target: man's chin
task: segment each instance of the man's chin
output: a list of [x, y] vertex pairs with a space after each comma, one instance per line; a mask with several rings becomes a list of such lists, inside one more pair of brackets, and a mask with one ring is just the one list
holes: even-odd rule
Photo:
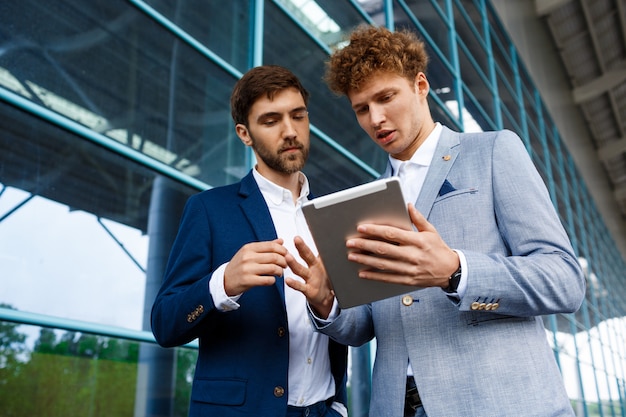
[[286, 167], [294, 167], [295, 171], [293, 172], [301, 170], [305, 163], [305, 159], [304, 161], [302, 154], [297, 154], [299, 155], [289, 155], [284, 161], [285, 168]]

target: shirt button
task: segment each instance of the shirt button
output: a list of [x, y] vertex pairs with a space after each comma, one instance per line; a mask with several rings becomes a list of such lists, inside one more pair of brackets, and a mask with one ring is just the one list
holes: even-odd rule
[[283, 327], [279, 327], [277, 332], [279, 337], [283, 337], [286, 333], [285, 328]]
[[281, 397], [283, 396], [285, 391], [283, 387], [279, 386], [276, 386], [274, 389], [274, 395], [277, 397]]
[[408, 306], [409, 306], [413, 303], [413, 299], [412, 296], [408, 295], [406, 295], [402, 297], [402, 301], [403, 305]]
[[311, 364], [312, 363], [312, 359], [311, 358], [307, 358], [307, 364]]

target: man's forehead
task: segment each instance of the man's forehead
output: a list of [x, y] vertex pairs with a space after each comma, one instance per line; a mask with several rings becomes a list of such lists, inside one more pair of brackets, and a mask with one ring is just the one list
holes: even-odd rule
[[404, 87], [410, 87], [410, 81], [403, 76], [393, 73], [379, 73], [374, 74], [362, 82], [359, 86], [348, 91], [347, 96], [351, 103], [355, 105], [355, 101], [360, 101], [365, 98], [374, 97], [381, 94]]
[[271, 99], [266, 95], [261, 96], [256, 100], [251, 109], [251, 115], [256, 114], [272, 112], [273, 113], [289, 113], [295, 110], [306, 109], [304, 99], [301, 94], [296, 88], [278, 91]]

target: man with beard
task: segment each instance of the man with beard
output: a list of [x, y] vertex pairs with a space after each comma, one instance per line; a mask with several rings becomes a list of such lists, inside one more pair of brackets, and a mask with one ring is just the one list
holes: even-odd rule
[[304, 295], [284, 285], [284, 278], [300, 279], [287, 266], [301, 260], [294, 245], [294, 238], [299, 235], [311, 248], [315, 247], [300, 207], [309, 197], [309, 183], [302, 170], [309, 152], [308, 92], [291, 72], [279, 66], [260, 66], [248, 71], [236, 84], [231, 96], [231, 109], [237, 135], [245, 145], [253, 149], [257, 162], [254, 169], [238, 183], [205, 191], [191, 197], [184, 210], [178, 235], [173, 245], [163, 283], [152, 308], [152, 329], [158, 343], [164, 347], [176, 347], [199, 338], [199, 352], [194, 376], [189, 416], [312, 416], [346, 416], [346, 376], [347, 348], [314, 331], [309, 319]]

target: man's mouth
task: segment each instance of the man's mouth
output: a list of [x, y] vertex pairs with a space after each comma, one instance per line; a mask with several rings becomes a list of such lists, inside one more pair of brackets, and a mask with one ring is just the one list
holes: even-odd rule
[[284, 147], [279, 150], [280, 153], [290, 153], [298, 151], [301, 151], [302, 147], [302, 145], [291, 145], [293, 146]]
[[389, 142], [393, 139], [393, 133], [396, 131], [392, 130], [381, 130], [376, 132], [376, 138], [381, 144], [385, 144]]

